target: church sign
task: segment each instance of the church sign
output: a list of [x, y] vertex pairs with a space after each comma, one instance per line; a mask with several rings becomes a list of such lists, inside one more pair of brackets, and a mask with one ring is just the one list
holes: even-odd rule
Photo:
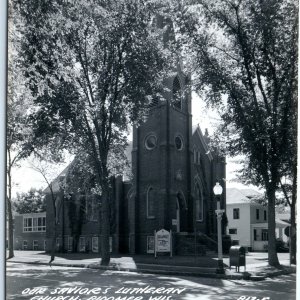
[[157, 252], [170, 252], [170, 256], [172, 257], [172, 239], [171, 230], [170, 232], [164, 229], [158, 230], [160, 231], [155, 232], [155, 257], [157, 257]]

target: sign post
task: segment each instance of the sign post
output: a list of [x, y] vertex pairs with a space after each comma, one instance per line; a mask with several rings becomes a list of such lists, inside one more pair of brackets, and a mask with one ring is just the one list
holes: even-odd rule
[[155, 258], [157, 258], [157, 253], [160, 252], [164, 253], [166, 252], [170, 252], [170, 257], [172, 257], [172, 234], [171, 230], [170, 232], [164, 229], [162, 229], [158, 231], [154, 231], [155, 239], [155, 249], [154, 254], [155, 252]]

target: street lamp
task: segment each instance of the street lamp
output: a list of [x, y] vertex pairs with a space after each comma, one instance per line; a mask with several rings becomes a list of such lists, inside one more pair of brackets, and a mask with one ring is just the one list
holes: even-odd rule
[[215, 211], [217, 218], [217, 224], [218, 244], [218, 267], [216, 271], [217, 274], [224, 274], [223, 262], [222, 251], [222, 240], [221, 223], [222, 215], [224, 211], [220, 209], [220, 198], [223, 191], [223, 189], [219, 182], [216, 182], [216, 184], [213, 189], [213, 191], [217, 199], [217, 208]]

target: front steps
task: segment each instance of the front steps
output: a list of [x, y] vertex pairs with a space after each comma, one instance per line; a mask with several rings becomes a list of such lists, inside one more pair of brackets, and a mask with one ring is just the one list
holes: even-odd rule
[[217, 245], [216, 241], [215, 241], [204, 234], [197, 232], [195, 237], [195, 233], [175, 233], [174, 236], [173, 247], [173, 251], [175, 255], [183, 255], [200, 256], [204, 256], [208, 254], [217, 250]]

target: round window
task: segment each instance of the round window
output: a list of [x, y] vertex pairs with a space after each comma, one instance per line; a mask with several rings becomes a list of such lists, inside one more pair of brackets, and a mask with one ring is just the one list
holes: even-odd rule
[[145, 143], [145, 147], [149, 150], [151, 150], [155, 148], [157, 143], [157, 140], [155, 136], [154, 135], [150, 135], [146, 138]]
[[176, 136], [175, 141], [175, 145], [177, 150], [182, 150], [183, 148], [183, 142], [181, 137], [180, 136]]

